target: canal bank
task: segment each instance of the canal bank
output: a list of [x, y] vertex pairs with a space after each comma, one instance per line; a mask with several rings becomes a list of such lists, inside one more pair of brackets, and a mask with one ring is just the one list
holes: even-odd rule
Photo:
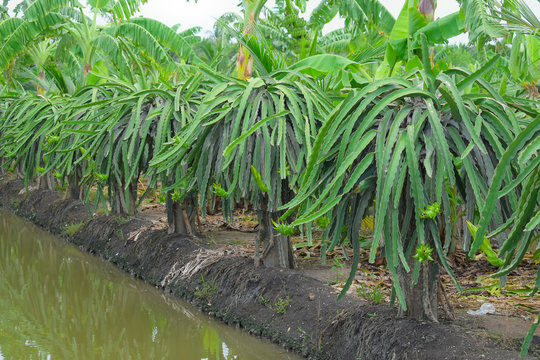
[[103, 257], [134, 276], [175, 295], [187, 299], [203, 311], [250, 333], [270, 339], [286, 348], [315, 359], [518, 359], [518, 352], [505, 349], [499, 344], [490, 339], [475, 340], [475, 329], [461, 326], [456, 323], [428, 324], [396, 318], [396, 309], [381, 305], [368, 305], [357, 298], [348, 296], [338, 302], [336, 293], [327, 285], [293, 270], [254, 268], [252, 260], [235, 247], [212, 248], [205, 239], [184, 238], [167, 234], [166, 229], [156, 229], [152, 220], [143, 217], [125, 218], [104, 215], [91, 218], [83, 203], [63, 199], [61, 194], [46, 190], [37, 190], [26, 193], [21, 181], [0, 182], [0, 206], [7, 208], [87, 251]]

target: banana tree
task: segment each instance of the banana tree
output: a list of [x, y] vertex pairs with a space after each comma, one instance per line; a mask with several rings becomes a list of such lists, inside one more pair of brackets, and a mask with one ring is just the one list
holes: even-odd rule
[[301, 54], [301, 50], [308, 41], [305, 40], [307, 36], [306, 20], [299, 16], [299, 10], [293, 5], [292, 1], [278, 1], [274, 9], [263, 8], [261, 19], [257, 22], [256, 31], [260, 33], [271, 44], [273, 49], [283, 54], [287, 58], [294, 58]]
[[[108, 173], [111, 169], [110, 165], [100, 167], [99, 171], [88, 172], [80, 167], [89, 157], [97, 154], [80, 154], [77, 146], [73, 147], [72, 142], [82, 141], [83, 146], [89, 141], [98, 141], [94, 137], [95, 131], [104, 136], [100, 129], [106, 128], [111, 129], [111, 121], [129, 122], [142, 116], [134, 113], [142, 109], [138, 96], [163, 93], [163, 80], [180, 76], [190, 70], [175, 60], [198, 61], [187, 41], [173, 30], [154, 20], [138, 18], [103, 29], [93, 43], [96, 49], [108, 50], [109, 58], [96, 62], [84, 81], [89, 84], [73, 95], [77, 99], [79, 108], [85, 110], [77, 112], [68, 111], [66, 120], [63, 124], [77, 125], [77, 140], [72, 139], [73, 133], [68, 131], [66, 140], [71, 145], [64, 149], [69, 155], [62, 158], [62, 173], [70, 178], [71, 194], [80, 193], [77, 184], [82, 181], [88, 185], [96, 181], [101, 185], [108, 184], [111, 192], [109, 199], [115, 198], [113, 205], [113, 211], [133, 213], [135, 209], [137, 178], [122, 179], [120, 174], [132, 175], [141, 173], [127, 168], [118, 173]], [[132, 102], [132, 106], [111, 108], [106, 110], [113, 111], [105, 115], [98, 107], [115, 98], [122, 104]], [[80, 117], [84, 118], [82, 125], [87, 125], [92, 129], [78, 129]], [[88, 122], [96, 112], [101, 123]], [[147, 144], [146, 140], [139, 140], [136, 145]], [[116, 87], [119, 91], [115, 93], [110, 91]], [[110, 68], [106, 64], [118, 64]], [[168, 99], [168, 94], [165, 90], [164, 97]], [[99, 177], [108, 179], [109, 181], [100, 180]], [[121, 120], [120, 112], [125, 117]], [[99, 141], [106, 142], [102, 137]], [[81, 179], [82, 173], [87, 174]]]
[[425, 36], [430, 45], [447, 42], [451, 38], [465, 32], [465, 22], [461, 19], [459, 11], [434, 21], [434, 16], [436, 8], [436, 0], [406, 0], [400, 13], [390, 33], [384, 60], [377, 71], [377, 76], [382, 77], [391, 75], [398, 64], [404, 61], [406, 62], [414, 57], [413, 51], [420, 48], [420, 39]]
[[501, 2], [493, 0], [476, 1], [472, 0], [459, 0], [460, 6], [460, 13], [468, 30], [469, 40], [471, 44], [476, 44], [480, 56], [484, 58], [484, 53], [485, 45], [494, 39], [499, 39], [505, 37], [506, 32], [498, 17], [500, 10], [514, 7], [515, 0]]
[[326, 51], [342, 53], [352, 55], [366, 49], [374, 49], [383, 48], [396, 21], [389, 11], [377, 0], [347, 0], [343, 1], [327, 0], [322, 0], [315, 10], [310, 23], [315, 24], [318, 17], [324, 18], [329, 15], [334, 15], [337, 11], [345, 21], [345, 25], [343, 29], [339, 29], [321, 37], [320, 46]]
[[[522, 17], [514, 15], [508, 11], [503, 12], [503, 16], [509, 24], [506, 28], [507, 32], [506, 36], [507, 42], [511, 43], [511, 52], [508, 61], [508, 66], [502, 80], [501, 93], [504, 94], [509, 90], [507, 84], [509, 78], [513, 79], [514, 83], [518, 85], [517, 90], [513, 93], [510, 91], [506, 94], [512, 96], [518, 103], [520, 98], [527, 97], [535, 101], [539, 97], [538, 80], [540, 77], [540, 70], [538, 66], [540, 59], [540, 36], [530, 32], [531, 28], [536, 30], [540, 29], [540, 21], [530, 9], [524, 3], [518, 2], [519, 8], [523, 14]], [[512, 25], [510, 21], [517, 21], [521, 19], [527, 25]]]
[[99, 35], [100, 29], [97, 25], [97, 19], [98, 13], [106, 11], [117, 21], [124, 21], [130, 18], [146, 0], [95, 0], [88, 2], [93, 13], [93, 20], [88, 19], [83, 13], [81, 5], [77, 1], [67, 0], [37, 0], [24, 6], [22, 17], [12, 17], [0, 22], [0, 38], [2, 42], [0, 49], [0, 68], [3, 72], [11, 66], [20, 56], [25, 54], [28, 48], [33, 46], [34, 42], [52, 39], [58, 39], [66, 41], [65, 37], [70, 37], [74, 40], [67, 41], [71, 46], [75, 44], [75, 48], [67, 50], [67, 54], [63, 56], [82, 56], [82, 74], [83, 79], [92, 68], [96, 51], [94, 41]]
[[[58, 63], [47, 68], [47, 74], [54, 78], [58, 90], [65, 94], [73, 94], [75, 99], [66, 107], [62, 124], [56, 124], [50, 135], [55, 138], [63, 131], [62, 126], [68, 124], [68, 130], [76, 130], [77, 139], [73, 139], [73, 132], [69, 133], [51, 147], [58, 149], [65, 145], [58, 154], [49, 153], [46, 158], [53, 157], [54, 161], [39, 165], [48, 171], [68, 177], [73, 194], [80, 194], [79, 185], [82, 181], [87, 185], [96, 181], [102, 183], [95, 175], [100, 174], [102, 178], [110, 176], [109, 190], [115, 199], [114, 211], [133, 213], [136, 197], [136, 180], [124, 178], [124, 174], [140, 173], [128, 167], [121, 172], [104, 173], [103, 167], [96, 171], [88, 170], [95, 165], [95, 153], [81, 154], [79, 147], [83, 148], [95, 138], [94, 129], [78, 129], [84, 127], [110, 128], [110, 121], [129, 122], [142, 116], [131, 112], [141, 110], [141, 106], [124, 107], [123, 118], [119, 114], [123, 112], [119, 107], [115, 109], [117, 113], [100, 113], [96, 107], [112, 98], [116, 98], [138, 104], [137, 96], [159, 89], [153, 84], [163, 83], [163, 80], [181, 76], [187, 71], [180, 61], [194, 62], [198, 61], [187, 41], [173, 30], [154, 20], [140, 18], [128, 20], [141, 2], [128, 0], [110, 1], [91, 1], [90, 6], [94, 14], [94, 20], [86, 18], [78, 4], [60, 0], [38, 0], [23, 9], [23, 18], [9, 18], [0, 24], [2, 37], [5, 41], [0, 49], [0, 58], [11, 73], [16, 62], [23, 73], [27, 63], [18, 60], [31, 56], [39, 70], [46, 59], [50, 58], [52, 51], [48, 50], [53, 44]], [[101, 27], [96, 25], [97, 13], [108, 12], [119, 23]], [[38, 91], [47, 81], [40, 70], [38, 76]], [[97, 113], [102, 124], [91, 123], [89, 116]], [[106, 82], [115, 83], [106, 90], [98, 88]], [[47, 44], [46, 51], [37, 52], [41, 48], [35, 44]], [[70, 121], [80, 121], [82, 117], [88, 122], [70, 125]], [[73, 103], [77, 104], [82, 111], [74, 112], [72, 107]], [[16, 77], [18, 81], [22, 78], [19, 73]], [[139, 146], [147, 141], [138, 141]], [[56, 42], [50, 42], [49, 38], [54, 38]], [[110, 170], [110, 166], [105, 166], [106, 170]], [[73, 145], [82, 142], [80, 146]]]
[[[244, 23], [243, 34], [248, 36], [252, 35], [260, 13], [267, 0], [243, 0], [242, 2], [244, 17]], [[237, 57], [237, 63], [236, 67], [237, 73], [237, 77], [244, 80], [250, 78], [253, 72], [253, 58], [248, 49], [241, 43]]]
[[0, 5], [0, 21], [4, 20], [9, 17], [8, 12], [8, 6], [9, 0], [3, 0], [2, 5]]
[[[242, 4], [244, 19], [244, 24], [242, 34], [247, 41], [256, 34], [256, 29], [260, 14], [268, 0], [243, 0]], [[237, 64], [236, 68], [237, 72], [237, 78], [245, 80], [250, 78], [253, 74], [254, 66], [254, 60], [249, 47], [242, 43], [240, 43], [240, 48], [237, 57]], [[300, 21], [297, 17], [298, 11], [292, 4], [292, 0], [279, 1], [278, 3], [279, 8], [284, 10], [285, 14], [294, 16]], [[306, 0], [294, 0], [294, 3], [301, 9], [305, 9]], [[298, 23], [297, 29], [302, 29], [306, 24], [302, 18], [303, 23]], [[297, 34], [295, 36], [297, 39], [303, 35]]]
[[242, 18], [237, 13], [226, 13], [219, 17], [214, 25], [214, 29], [212, 34], [193, 46], [195, 52], [207, 65], [218, 59], [218, 64], [214, 64], [214, 68], [225, 74], [231, 74], [235, 71], [236, 63], [237, 49], [232, 42], [234, 36], [226, 29], [231, 28], [238, 32], [241, 31], [242, 23]]
[[[322, 0], [311, 13], [309, 19], [305, 19], [301, 14], [305, 12], [306, 1], [278, 0], [273, 9], [263, 8], [260, 19], [256, 25], [254, 32], [267, 39], [273, 50], [281, 53], [287, 62], [294, 62], [319, 53], [340, 53], [353, 56], [367, 49], [379, 48], [384, 45], [383, 36], [376, 26], [381, 15], [384, 19], [387, 14], [393, 23], [394, 19], [384, 7], [377, 2], [372, 1], [365, 9], [367, 15], [353, 22], [349, 14], [359, 15], [355, 11], [359, 6], [354, 1], [346, 2], [338, 2], [331, 0]], [[335, 18], [338, 12], [348, 20], [345, 27], [326, 35], [322, 35], [322, 30], [325, 25]]]

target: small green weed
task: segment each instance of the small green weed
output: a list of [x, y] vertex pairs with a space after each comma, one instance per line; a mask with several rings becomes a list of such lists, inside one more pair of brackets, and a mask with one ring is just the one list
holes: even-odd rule
[[374, 289], [371, 289], [365, 285], [363, 284], [359, 284], [361, 285], [357, 288], [357, 292], [358, 296], [362, 298], [375, 304], [380, 304], [383, 302], [384, 294], [380, 289], [378, 284]]
[[243, 221], [252, 222], [256, 223], [257, 221], [257, 220], [253, 215], [249, 214], [246, 214], [238, 216], [238, 220], [239, 219]]
[[274, 304], [272, 308], [272, 310], [279, 314], [285, 314], [291, 302], [291, 301], [288, 295], [285, 299], [281, 298], [278, 299]]
[[67, 190], [67, 186], [66, 184], [62, 185], [56, 184], [54, 186], [54, 190], [57, 191], [65, 191]]
[[78, 223], [66, 225], [65, 229], [64, 230], [64, 234], [68, 236], [72, 236], [76, 234], [79, 231], [83, 224], [83, 222], [80, 222]]
[[291, 302], [290, 297], [288, 296], [284, 299], [282, 298], [278, 298], [278, 299], [274, 304], [270, 304], [270, 299], [266, 298], [261, 295], [260, 294], [259, 298], [259, 302], [273, 311], [279, 314], [285, 314]]
[[214, 245], [216, 244], [216, 240], [214, 235], [210, 234], [207, 234], [206, 237], [207, 241], [208, 239], [209, 245]]
[[266, 306], [268, 306], [270, 301], [270, 300], [261, 295], [260, 294], [259, 299], [258, 297], [260, 303]]
[[165, 204], [166, 202], [166, 192], [159, 192], [157, 197], [157, 201], [160, 203], [161, 203]]
[[114, 217], [116, 221], [119, 225], [123, 225], [127, 223], [131, 220], [131, 217], [117, 216]]
[[205, 281], [205, 280], [202, 274], [201, 275], [202, 283], [202, 287], [195, 290], [194, 295], [206, 301], [212, 296], [217, 293], [218, 287], [218, 286], [213, 280], [209, 282]]
[[300, 327], [298, 327], [298, 330], [300, 339], [302, 339], [302, 346], [306, 346], [306, 342], [311, 343], [313, 342], [313, 333], [309, 334], [304, 330]]
[[120, 229], [116, 229], [114, 232], [115, 235], [121, 240], [125, 240], [123, 231]]
[[336, 271], [336, 279], [335, 283], [338, 283], [343, 276], [343, 270], [345, 265], [343, 261], [341, 261], [345, 258], [338, 256], [333, 258], [333, 265], [331, 269], [331, 270]]

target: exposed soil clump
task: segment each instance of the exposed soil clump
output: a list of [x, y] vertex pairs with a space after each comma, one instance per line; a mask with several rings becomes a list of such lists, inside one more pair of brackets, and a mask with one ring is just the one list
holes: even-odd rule
[[[84, 204], [78, 201], [64, 200], [61, 194], [45, 190], [37, 190], [26, 193], [22, 181], [0, 182], [0, 206], [6, 207], [63, 237], [87, 251], [105, 258], [137, 277], [196, 304], [202, 310], [232, 325], [240, 326], [250, 333], [271, 339], [287, 348], [314, 359], [519, 359], [518, 351], [509, 349], [487, 337], [480, 340], [472, 334], [481, 330], [464, 321], [437, 324], [423, 323], [396, 318], [397, 310], [386, 305], [370, 305], [355, 296], [347, 296], [337, 302], [337, 293], [331, 286], [305, 274], [310, 270], [284, 270], [255, 267], [251, 252], [239, 246], [218, 244], [203, 238], [168, 235], [164, 224], [144, 214], [135, 217], [101, 216], [91, 217]], [[539, 350], [536, 338], [531, 352], [537, 355]]]

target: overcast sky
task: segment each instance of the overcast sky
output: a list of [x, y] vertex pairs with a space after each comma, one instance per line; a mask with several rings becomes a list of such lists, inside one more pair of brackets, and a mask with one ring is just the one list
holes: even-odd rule
[[[180, 24], [182, 29], [200, 25], [204, 29], [211, 30], [217, 18], [226, 12], [240, 12], [239, 4], [241, 0], [200, 0], [196, 3], [192, 0], [188, 2], [180, 0], [150, 0], [141, 9], [141, 16], [157, 19], [169, 25]], [[442, 17], [451, 13], [459, 10], [459, 4], [454, 0], [438, 0], [435, 17]], [[380, 0], [383, 5], [391, 12], [394, 17], [397, 17], [405, 0]], [[528, 6], [532, 8], [538, 18], [540, 16], [540, 0], [525, 0]], [[323, 32], [327, 32], [342, 26], [343, 22], [336, 18], [334, 21], [326, 26]], [[310, 13], [313, 8], [316, 7], [320, 0], [310, 0], [307, 4], [307, 13]], [[464, 34], [450, 42], [467, 42], [467, 35]], [[268, 0], [267, 6], [272, 8], [276, 2], [272, 0]]]
[[[158, 19], [169, 25], [173, 25], [179, 23], [184, 27], [201, 26], [206, 29], [211, 29], [216, 19], [225, 12], [239, 12], [240, 8], [238, 6], [239, 0], [200, 0], [196, 3], [192, 0], [188, 2], [180, 0], [149, 0], [147, 4], [143, 5], [140, 14], [146, 17]], [[436, 12], [437, 16], [444, 16], [459, 9], [458, 3], [453, 0], [439, 0]], [[380, 0], [384, 5], [396, 18], [400, 11], [404, 0]], [[320, 0], [309, 0], [307, 3], [307, 13], [317, 6]], [[268, 0], [266, 7], [272, 8], [276, 2], [272, 0]]]
[[[180, 29], [185, 29], [196, 26], [200, 26], [205, 30], [211, 30], [217, 18], [227, 12], [240, 12], [239, 4], [241, 0], [200, 0], [196, 3], [192, 0], [188, 2], [185, 0], [147, 0], [149, 2], [142, 6], [141, 10], [138, 15], [151, 18], [156, 19], [170, 26], [180, 24]], [[442, 17], [458, 10], [459, 6], [456, 0], [439, 0], [435, 15], [437, 17]], [[395, 18], [399, 13], [405, 0], [380, 0], [383, 4], [392, 14]], [[540, 0], [524, 0], [535, 12], [536, 16], [540, 18]], [[333, 22], [327, 25], [323, 31], [327, 32], [342, 26], [343, 22], [336, 18]], [[308, 15], [314, 7], [321, 1], [319, 0], [309, 0], [307, 7]], [[22, 0], [11, 0], [8, 7], [12, 8]], [[459, 39], [455, 39], [451, 42], [459, 41], [464, 42], [468, 39], [466, 35], [462, 35]], [[271, 8], [275, 5], [275, 0], [268, 0], [267, 6]]]

